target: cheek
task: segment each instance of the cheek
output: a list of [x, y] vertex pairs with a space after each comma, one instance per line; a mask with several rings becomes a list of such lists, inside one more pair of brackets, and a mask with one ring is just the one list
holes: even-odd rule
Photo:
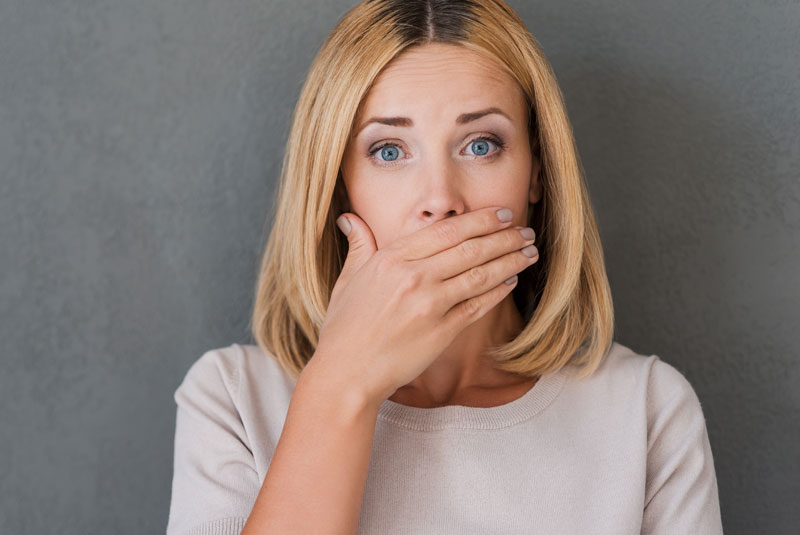
[[529, 177], [518, 174], [513, 174], [494, 180], [491, 188], [480, 188], [478, 193], [490, 200], [504, 201], [508, 203], [518, 204], [527, 202], [530, 183]]
[[400, 222], [404, 220], [401, 215], [402, 201], [379, 189], [375, 190], [364, 188], [356, 188], [350, 196], [351, 211], [364, 221], [374, 236], [377, 248], [381, 249], [390, 243], [400, 235]]
[[398, 219], [389, 217], [384, 213], [371, 213], [368, 217], [363, 218], [373, 235], [377, 249], [379, 250], [384, 248], [395, 240], [399, 238], [401, 234], [401, 230], [397, 224]]
[[365, 217], [371, 217], [375, 214], [379, 214], [387, 204], [386, 192], [372, 184], [367, 180], [359, 180], [351, 181], [348, 187], [348, 196], [353, 210], [359, 215], [364, 214]]
[[510, 208], [514, 215], [513, 221], [515, 225], [524, 226], [526, 225], [529, 195], [528, 196], [530, 184], [528, 180], [519, 177], [504, 181], [495, 188], [486, 191], [483, 197], [479, 202], [478, 206], [502, 206]]

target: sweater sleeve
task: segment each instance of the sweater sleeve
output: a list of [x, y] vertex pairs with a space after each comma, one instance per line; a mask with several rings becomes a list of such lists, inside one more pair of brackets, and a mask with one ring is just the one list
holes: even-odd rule
[[712, 454], [704, 417], [698, 397], [688, 380], [674, 367], [656, 357], [653, 361], [648, 382], [647, 409], [648, 414], [647, 469], [642, 529], [642, 535], [689, 533], [700, 535], [717, 535], [722, 533], [722, 528], [717, 484]]
[[166, 535], [239, 535], [248, 517], [261, 487], [253, 456], [244, 427], [235, 404], [238, 378], [238, 362], [220, 350], [213, 350], [204, 354], [190, 369], [174, 394], [177, 406], [174, 451], [174, 468], [169, 516]]

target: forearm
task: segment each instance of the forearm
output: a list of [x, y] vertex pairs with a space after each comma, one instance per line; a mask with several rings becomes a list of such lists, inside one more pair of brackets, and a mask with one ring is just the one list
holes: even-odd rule
[[314, 374], [308, 366], [298, 380], [291, 400], [283, 430], [257, 499], [242, 533], [243, 535], [290, 534], [356, 534], [371, 451], [379, 404], [358, 395], [354, 389], [336, 385], [322, 373]]

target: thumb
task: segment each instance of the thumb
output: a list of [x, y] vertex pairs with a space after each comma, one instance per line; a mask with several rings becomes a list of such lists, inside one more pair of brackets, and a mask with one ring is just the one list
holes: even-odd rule
[[349, 244], [347, 256], [341, 274], [347, 277], [359, 270], [374, 254], [377, 250], [376, 244], [373, 233], [369, 227], [361, 218], [354, 214], [349, 212], [341, 214], [336, 222], [340, 229], [347, 237]]

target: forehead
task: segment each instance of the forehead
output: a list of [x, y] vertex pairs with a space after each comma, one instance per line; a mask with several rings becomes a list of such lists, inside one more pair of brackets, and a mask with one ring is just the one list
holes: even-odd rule
[[438, 43], [430, 43], [407, 50], [396, 57], [381, 71], [359, 109], [359, 117], [366, 117], [374, 114], [409, 113], [409, 108], [427, 108], [440, 111], [444, 108], [451, 107], [457, 108], [459, 113], [492, 105], [500, 105], [510, 114], [520, 114], [525, 112], [525, 98], [520, 86], [511, 75], [489, 58], [462, 46]]

